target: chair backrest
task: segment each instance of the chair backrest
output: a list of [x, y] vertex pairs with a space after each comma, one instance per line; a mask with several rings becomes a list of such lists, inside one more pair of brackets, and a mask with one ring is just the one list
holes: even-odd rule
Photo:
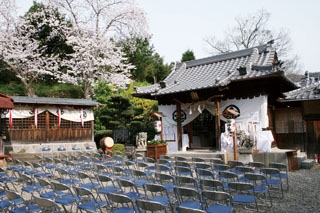
[[54, 181], [52, 181], [51, 184], [53, 189], [57, 191], [66, 191], [70, 193], [72, 192], [70, 188], [70, 187], [65, 184]]
[[206, 163], [201, 162], [197, 162], [197, 164], [196, 162], [194, 168], [205, 169], [211, 169], [211, 165]]
[[253, 161], [254, 162], [250, 162], [249, 161], [248, 166], [255, 168], [253, 169], [258, 169], [266, 167], [264, 163], [263, 162]]
[[196, 189], [200, 188], [198, 187], [198, 183], [196, 179], [190, 176], [175, 176], [175, 179], [176, 185], [186, 187], [190, 187]]
[[43, 198], [35, 196], [34, 195], [34, 200], [38, 207], [39, 206], [41, 208], [42, 212], [55, 212], [59, 210], [59, 208], [57, 204], [52, 200], [51, 199]]
[[176, 156], [175, 159], [175, 161], [180, 161], [187, 162], [188, 159], [184, 157], [180, 156]]
[[167, 210], [166, 206], [162, 204], [159, 202], [147, 200], [138, 199], [136, 202], [137, 204], [138, 209], [141, 211], [149, 211], [153, 212], [156, 211], [160, 211], [167, 212]]
[[152, 163], [152, 164], [156, 163], [156, 160], [152, 158], [148, 157], [145, 157], [143, 158], [144, 162], [148, 163]]
[[36, 178], [38, 182], [41, 186], [47, 187], [50, 186], [51, 188], [51, 185], [49, 181], [45, 179], [38, 177]]
[[191, 166], [188, 162], [184, 161], [175, 161], [174, 164], [176, 166], [186, 167], [191, 168]]
[[134, 169], [132, 169], [131, 172], [132, 176], [136, 179], [147, 179], [147, 176], [145, 172], [140, 170]]
[[221, 171], [229, 170], [230, 168], [230, 166], [225, 164], [214, 164], [213, 168], [214, 166], [214, 169]]
[[173, 176], [169, 174], [156, 172], [155, 175], [155, 180], [160, 183], [162, 184], [166, 183], [170, 183], [175, 184], [175, 180], [174, 176]]
[[18, 199], [23, 199], [21, 195], [14, 191], [8, 190], [4, 191], [6, 192], [6, 197], [10, 200], [12, 201]]
[[174, 169], [176, 176], [191, 176], [192, 178], [193, 174], [193, 170], [189, 167], [179, 166], [175, 166]]
[[85, 196], [90, 197], [94, 197], [94, 196], [90, 190], [82, 187], [75, 187], [75, 191], [77, 195], [81, 197]]
[[205, 163], [205, 160], [203, 158], [197, 157], [192, 157], [192, 162], [195, 163]]
[[196, 168], [195, 170], [197, 178], [200, 179], [213, 179], [215, 178], [214, 173], [210, 170], [206, 169]]
[[254, 173], [247, 173], [244, 175], [247, 180], [251, 181], [255, 184], [257, 184], [259, 181], [260, 183], [263, 182], [266, 178], [266, 176], [262, 174]]
[[201, 202], [201, 198], [199, 193], [197, 189], [186, 187], [176, 186], [174, 189], [174, 190], [178, 203], [181, 203], [188, 200], [192, 200]]
[[225, 164], [225, 163], [222, 159], [218, 158], [211, 158], [210, 161], [212, 165], [213, 163], [213, 167], [215, 164]]
[[212, 202], [226, 205], [231, 205], [230, 200], [231, 202], [231, 198], [232, 198], [230, 194], [226, 192], [220, 191], [203, 190], [202, 193], [203, 197], [206, 202], [207, 208], [209, 202], [207, 201], [214, 201]]
[[200, 179], [200, 188], [203, 190], [207, 190], [222, 191], [224, 190], [223, 186], [223, 182], [219, 180], [215, 179]]
[[119, 185], [122, 192], [135, 192], [139, 194], [139, 192], [136, 186], [132, 181], [124, 179], [119, 179], [121, 178], [117, 179], [118, 185]]
[[161, 164], [156, 164], [156, 168], [157, 172], [162, 173], [167, 173], [172, 175], [172, 169], [168, 166]]
[[232, 181], [238, 181], [238, 175], [236, 173], [229, 171], [220, 171], [218, 177], [220, 180], [229, 182]]
[[107, 195], [108, 199], [110, 202], [111, 207], [114, 208], [119, 205], [123, 206], [127, 206], [129, 203], [134, 211], [135, 210], [135, 206], [131, 198], [126, 195], [124, 195], [122, 194], [109, 192]]
[[281, 177], [280, 170], [276, 168], [261, 168], [260, 171], [268, 177], [266, 178], [276, 178], [281, 179]]
[[283, 163], [274, 162], [270, 162], [269, 164], [269, 168], [276, 168], [280, 170], [281, 171], [286, 171], [287, 173], [288, 170], [287, 165]]
[[155, 193], [159, 192], [162, 193], [160, 192], [165, 192], [166, 194], [166, 189], [163, 185], [154, 183], [146, 183], [143, 185], [145, 192], [145, 194], [149, 194], [147, 192]]
[[182, 213], [206, 213], [206, 212], [205, 210], [197, 209], [190, 208], [179, 206], [177, 208], [177, 212]]
[[240, 173], [245, 174], [245, 173], [249, 173], [254, 171], [252, 167], [246, 166], [236, 166], [234, 169]]
[[229, 159], [228, 164], [231, 168], [233, 168], [237, 166], [244, 166], [244, 163], [240, 161], [236, 160], [230, 160]]
[[254, 192], [254, 188], [253, 184], [244, 182], [230, 182], [228, 183], [229, 189], [230, 191], [234, 190], [238, 193], [245, 193], [245, 194], [249, 191]]

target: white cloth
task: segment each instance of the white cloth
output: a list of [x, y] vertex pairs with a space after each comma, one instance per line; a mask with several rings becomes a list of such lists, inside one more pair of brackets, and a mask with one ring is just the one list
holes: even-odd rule
[[274, 138], [271, 131], [269, 130], [265, 131], [258, 131], [257, 134], [257, 148], [259, 151], [260, 152], [270, 152], [271, 150], [271, 145], [274, 140]]
[[185, 151], [186, 151], [187, 148], [189, 148], [189, 138], [188, 134], [182, 134], [182, 150]]

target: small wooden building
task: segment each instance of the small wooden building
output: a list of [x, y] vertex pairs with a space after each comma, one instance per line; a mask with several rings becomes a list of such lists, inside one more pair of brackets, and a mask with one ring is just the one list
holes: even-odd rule
[[274, 111], [278, 98], [282, 97], [283, 93], [299, 87], [287, 77], [281, 67], [281, 63], [278, 58], [275, 50], [270, 43], [260, 46], [210, 57], [176, 64], [170, 74], [162, 81], [150, 86], [136, 88], [134, 96], [149, 99], [157, 100], [159, 105], [159, 111], [166, 115], [163, 119], [163, 134], [168, 143], [169, 151], [184, 151], [188, 148], [195, 149], [205, 149], [222, 150], [221, 133], [225, 131], [225, 124], [228, 118], [223, 115], [224, 110], [235, 111], [240, 115], [236, 118], [236, 122], [246, 126], [252, 124], [260, 130], [271, 129], [275, 140], [277, 132], [274, 129], [276, 119]]
[[309, 72], [306, 72], [304, 77], [301, 82], [301, 88], [288, 92], [284, 93], [284, 97], [279, 99], [279, 103], [276, 112], [276, 129], [278, 133], [278, 139], [277, 137], [278, 146], [282, 148], [297, 149], [306, 152], [308, 157], [312, 159], [315, 154], [320, 155], [320, 84], [319, 79], [315, 79], [309, 76]]
[[93, 108], [99, 105], [97, 102], [92, 100], [80, 99], [54, 98], [38, 97], [10, 96], [14, 101], [14, 109], [10, 110], [6, 115], [7, 129], [7, 135], [5, 141], [5, 153], [10, 155], [37, 154], [41, 153], [42, 147], [50, 147], [54, 153], [59, 147], [64, 147], [67, 151], [71, 151], [72, 147], [78, 147], [83, 150], [87, 147], [95, 147], [94, 138], [94, 119]]

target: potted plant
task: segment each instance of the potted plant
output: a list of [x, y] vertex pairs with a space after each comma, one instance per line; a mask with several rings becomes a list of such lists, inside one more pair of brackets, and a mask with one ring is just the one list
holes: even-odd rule
[[167, 152], [167, 142], [163, 140], [159, 139], [154, 139], [150, 141], [148, 141], [147, 146], [147, 157], [150, 157], [155, 159], [159, 159], [161, 155], [165, 155]]

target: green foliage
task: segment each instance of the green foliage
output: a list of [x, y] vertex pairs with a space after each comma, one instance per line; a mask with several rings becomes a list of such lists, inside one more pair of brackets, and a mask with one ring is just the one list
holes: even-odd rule
[[[164, 64], [163, 59], [159, 54], [155, 53], [154, 48], [149, 42], [149, 39], [142, 39], [138, 38], [135, 40], [127, 40], [121, 43], [121, 45], [128, 58], [128, 62], [136, 66], [136, 68], [131, 72], [133, 80], [141, 82], [146, 81], [150, 83], [154, 83], [158, 81], [162, 80], [169, 74], [170, 70], [170, 65]], [[133, 51], [132, 46], [136, 47]]]
[[118, 151], [122, 152], [122, 154], [125, 150], [125, 148], [124, 144], [120, 144], [116, 143], [117, 144], [114, 144], [113, 148], [113, 152]]
[[164, 144], [168, 143], [164, 140], [157, 139], [153, 139], [147, 143], [149, 144], [147, 145], [160, 144]]
[[195, 60], [195, 56], [193, 51], [191, 50], [187, 50], [187, 51], [183, 53], [181, 61], [182, 62], [193, 60]]

